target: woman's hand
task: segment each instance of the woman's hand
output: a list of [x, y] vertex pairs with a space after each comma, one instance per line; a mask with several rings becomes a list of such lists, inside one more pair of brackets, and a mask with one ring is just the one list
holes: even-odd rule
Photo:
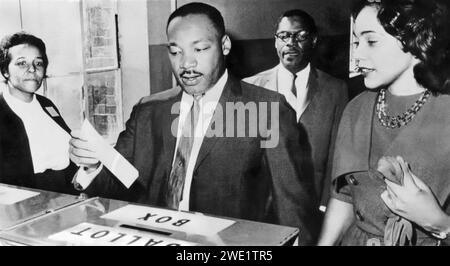
[[403, 181], [401, 186], [387, 179], [385, 179], [387, 190], [382, 193], [381, 197], [384, 202], [391, 211], [417, 224], [427, 230], [433, 232], [441, 232], [449, 229], [449, 218], [441, 208], [431, 189], [421, 180], [412, 173], [407, 163], [400, 157], [396, 157], [397, 161], [403, 172]]
[[396, 158], [388, 156], [383, 156], [378, 162], [377, 167], [377, 171], [378, 171], [384, 175], [382, 176], [390, 181], [400, 185], [403, 183], [403, 172], [399, 163]]

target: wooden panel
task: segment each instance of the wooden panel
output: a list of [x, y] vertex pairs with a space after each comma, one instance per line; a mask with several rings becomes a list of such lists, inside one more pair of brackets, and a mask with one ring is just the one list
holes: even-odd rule
[[148, 9], [148, 13], [149, 45], [156, 45], [164, 43], [167, 41], [166, 34], [166, 24], [169, 17], [171, 13], [171, 0], [147, 0]]
[[166, 45], [149, 45], [150, 68], [150, 72], [151, 80], [150, 79], [151, 93], [153, 94], [165, 90], [172, 88], [172, 75], [170, 63], [167, 53], [167, 49]]
[[291, 9], [302, 9], [309, 13], [315, 20], [319, 28], [319, 31], [324, 35], [332, 35], [348, 33], [351, 0], [254, 0], [177, 0], [178, 7], [190, 2], [203, 2], [214, 6], [221, 12], [225, 20], [227, 32], [231, 33], [235, 39], [267, 39], [273, 36], [278, 17], [284, 12]]

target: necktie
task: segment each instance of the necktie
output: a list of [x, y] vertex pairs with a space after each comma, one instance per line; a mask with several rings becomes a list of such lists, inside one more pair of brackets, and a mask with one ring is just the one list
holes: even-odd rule
[[194, 139], [195, 128], [198, 120], [199, 112], [199, 97], [195, 98], [194, 96], [194, 100], [190, 110], [186, 117], [183, 127], [178, 147], [176, 151], [176, 156], [172, 166], [171, 172], [169, 177], [167, 190], [166, 197], [166, 203], [169, 208], [178, 209], [179, 203], [182, 199], [183, 190], [185, 178]]
[[291, 91], [296, 98], [297, 96], [297, 89], [295, 83], [297, 76], [296, 74], [293, 74], [293, 80], [292, 84]]

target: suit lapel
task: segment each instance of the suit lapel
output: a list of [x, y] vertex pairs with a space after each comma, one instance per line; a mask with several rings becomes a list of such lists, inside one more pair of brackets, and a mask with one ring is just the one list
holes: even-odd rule
[[313, 108], [309, 108], [310, 105], [314, 105], [315, 101], [315, 96], [316, 96], [319, 89], [318, 84], [318, 77], [317, 70], [313, 67], [311, 67], [310, 73], [308, 78], [307, 87], [308, 89], [306, 101], [304, 108], [301, 113], [300, 120], [304, 117], [306, 113], [310, 111]]
[[[2, 148], [0, 151], [2, 153], [2, 157], [9, 157], [7, 161], [10, 162], [20, 162], [20, 167], [15, 167], [16, 173], [9, 173], [13, 177], [20, 179], [21, 180], [15, 180], [16, 184], [27, 186], [31, 185], [31, 181], [28, 177], [28, 174], [34, 172], [33, 165], [31, 159], [31, 151], [30, 151], [28, 139], [25, 128], [21, 119], [11, 109], [6, 102], [2, 94], [0, 92], [0, 132], [4, 130], [4, 134], [0, 134], [2, 139]], [[4, 163], [6, 162], [0, 162], [0, 165]]]
[[[182, 91], [179, 87], [179, 92], [172, 100], [168, 101], [166, 105], [156, 109], [155, 112], [158, 112], [153, 117], [161, 118], [153, 126], [146, 129], [149, 132], [155, 132], [158, 128], [162, 128], [162, 156], [158, 166], [158, 173], [153, 176], [152, 182], [149, 188], [149, 192], [150, 202], [160, 202], [160, 196], [164, 194], [165, 189], [166, 183], [170, 174], [176, 143], [176, 131], [178, 127], [178, 122], [180, 111], [179, 109], [181, 100]], [[172, 127], [174, 128], [175, 132], [172, 132]]]
[[[218, 119], [222, 119], [223, 123], [223, 128], [222, 137], [204, 137], [199, 153], [197, 157], [196, 164], [194, 170], [196, 170], [220, 139], [225, 139], [226, 129], [226, 108], [226, 102], [236, 103], [239, 97], [242, 93], [240, 82], [230, 75], [229, 76], [221, 96], [219, 99], [218, 106], [221, 106], [222, 110], [222, 117], [218, 117]], [[217, 114], [217, 106], [214, 112], [213, 117], [210, 122], [206, 134], [207, 136], [211, 136], [211, 126]]]
[[265, 78], [262, 84], [260, 85], [263, 87], [269, 89], [273, 91], [277, 91], [278, 93], [278, 86], [277, 82], [278, 78], [278, 68], [276, 67], [272, 69]]
[[163, 117], [162, 125], [163, 129], [163, 135], [164, 147], [166, 147], [165, 152], [165, 161], [169, 162], [168, 164], [169, 172], [170, 172], [176, 145], [177, 137], [177, 132], [179, 120], [180, 110], [180, 106], [182, 94], [182, 91], [180, 87], [178, 95], [174, 99], [174, 100], [169, 102], [169, 103], [162, 112], [161, 117]]
[[71, 130], [62, 118], [59, 112], [55, 106], [49, 102], [44, 101], [44, 98], [39, 95], [36, 95], [36, 98], [44, 111], [48, 116], [52, 118], [55, 122], [56, 123], [68, 133], [70, 134]]
[[[308, 89], [308, 92], [305, 105], [302, 111], [302, 115], [300, 117], [300, 121], [305, 114], [312, 108], [308, 108], [314, 101], [318, 91], [320, 89], [318, 85], [318, 77], [317, 68], [311, 67], [310, 73], [308, 79], [307, 85]], [[279, 92], [278, 85], [278, 66], [268, 71], [266, 76], [262, 78], [261, 82], [259, 86], [269, 89], [273, 91]]]

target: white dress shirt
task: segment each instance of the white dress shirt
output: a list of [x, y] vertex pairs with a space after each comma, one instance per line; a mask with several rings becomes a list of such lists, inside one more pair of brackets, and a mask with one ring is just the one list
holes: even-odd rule
[[[47, 169], [58, 170], [62, 170], [69, 166], [70, 162], [68, 150], [69, 146], [70, 135], [53, 120], [44, 110], [34, 95], [32, 101], [28, 103], [18, 99], [11, 95], [8, 88], [3, 88], [3, 95], [6, 102], [12, 110], [22, 121], [24, 125], [28, 139], [34, 171], [34, 173], [44, 173]], [[52, 109], [48, 113], [57, 115], [56, 110]]]
[[293, 94], [291, 90], [292, 86], [293, 74], [288, 70], [281, 64], [279, 63], [277, 73], [277, 84], [278, 92], [284, 95], [287, 101], [293, 108], [296, 112], [297, 118], [298, 121], [306, 108], [308, 103], [307, 99], [308, 87], [308, 81], [310, 73], [310, 63], [302, 70], [296, 73], [297, 77], [295, 83], [297, 91], [297, 97]]
[[[199, 108], [200, 106], [199, 116], [195, 132], [195, 136], [189, 159], [187, 166], [182, 198], [179, 205], [179, 210], [189, 210], [190, 192], [194, 169], [200, 149], [216, 107], [228, 78], [228, 74], [226, 70], [225, 72], [215, 85], [206, 92], [199, 100]], [[175, 151], [177, 150], [185, 119], [189, 112], [194, 100], [192, 95], [190, 95], [183, 91], [180, 107], [180, 116], [177, 133], [177, 141]], [[176, 152], [174, 152], [173, 162], [175, 159]]]
[[[194, 135], [195, 136], [189, 159], [187, 166], [182, 197], [179, 206], [179, 210], [189, 210], [190, 192], [194, 169], [200, 149], [212, 118], [218, 102], [221, 96], [227, 80], [228, 80], [228, 73], [226, 69], [225, 72], [215, 85], [207, 91], [199, 100], [199, 116]], [[175, 159], [176, 154], [183, 128], [184, 122], [190, 110], [194, 100], [193, 96], [183, 91], [180, 104], [180, 110], [179, 121], [177, 131], [177, 137], [172, 164]], [[95, 177], [100, 172], [102, 165], [96, 170], [88, 175], [81, 167], [74, 179], [74, 183], [77, 183], [84, 189], [88, 187]]]

